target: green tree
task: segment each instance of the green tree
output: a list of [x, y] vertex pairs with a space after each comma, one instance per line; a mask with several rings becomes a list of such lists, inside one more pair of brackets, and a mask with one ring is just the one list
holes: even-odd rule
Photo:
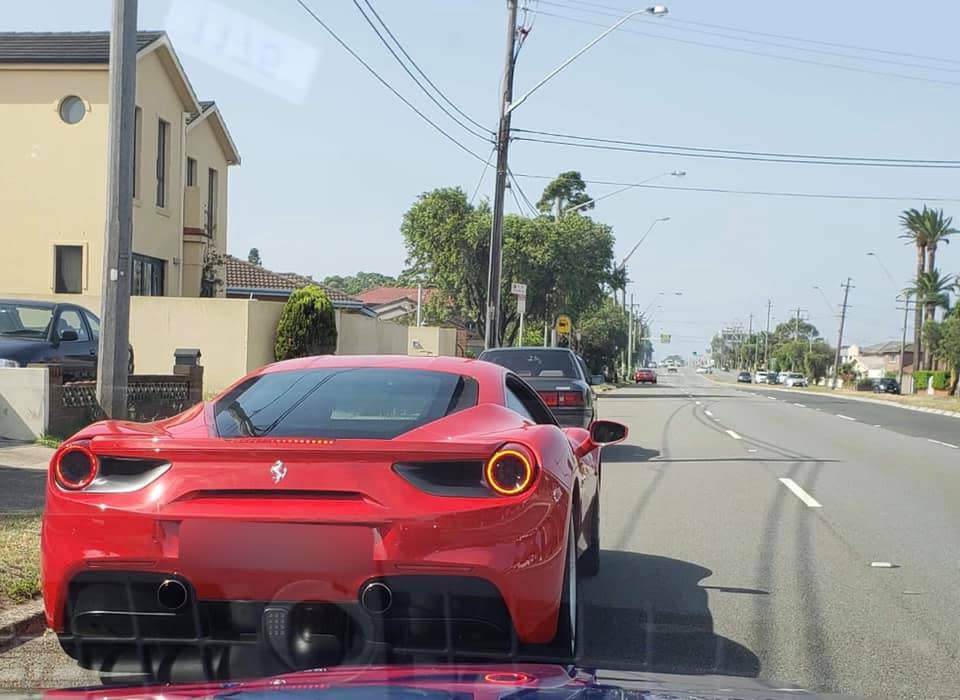
[[951, 383], [949, 389], [950, 395], [956, 395], [958, 387], [958, 378], [960, 378], [960, 313], [956, 309], [940, 324], [939, 333], [939, 341], [935, 350], [936, 355], [947, 363], [951, 370]]
[[337, 345], [337, 332], [334, 309], [325, 292], [319, 287], [311, 285], [295, 291], [291, 294], [282, 311], [277, 330], [275, 345], [275, 356], [277, 360], [334, 353]]
[[548, 214], [552, 212], [561, 214], [566, 209], [579, 206], [578, 212], [594, 208], [591, 198], [586, 192], [586, 185], [578, 171], [568, 171], [562, 173], [545, 188], [537, 205], [540, 211]]
[[[955, 281], [951, 275], [943, 276], [937, 269], [929, 271], [922, 272], [916, 279], [912, 287], [905, 291], [913, 295], [917, 301], [918, 308], [923, 307], [924, 311], [924, 325], [934, 322], [937, 307], [949, 309], [949, 293], [955, 286]], [[924, 369], [931, 370], [935, 346], [928, 344], [924, 336], [922, 345], [931, 351], [924, 354], [923, 363]]]
[[351, 295], [356, 295], [368, 290], [380, 287], [388, 287], [399, 286], [396, 278], [376, 272], [361, 272], [354, 275], [344, 276], [335, 275], [326, 277], [321, 283], [325, 286], [342, 291]]
[[[586, 217], [570, 216], [554, 221], [546, 217], [531, 218], [509, 214], [504, 221], [504, 230], [500, 322], [500, 336], [505, 345], [514, 343], [519, 318], [513, 296], [509, 292], [511, 281], [527, 284], [527, 322], [551, 321], [556, 313], [568, 313], [575, 323], [582, 312], [596, 305], [603, 296], [603, 286], [608, 280], [614, 239], [609, 228]], [[479, 329], [485, 328], [490, 219], [489, 207], [485, 202], [475, 207], [469, 204], [465, 193], [460, 188], [441, 188], [421, 195], [405, 215], [401, 228], [408, 254], [407, 269], [438, 289], [452, 313], [474, 321]]]
[[604, 298], [596, 307], [584, 313], [577, 326], [581, 332], [581, 353], [591, 371], [609, 376], [613, 374], [620, 351], [627, 344], [627, 332], [622, 310], [610, 298]]
[[262, 265], [261, 257], [258, 248], [254, 247], [249, 250], [248, 255], [247, 261], [252, 264], [260, 266]]
[[834, 349], [824, 342], [818, 341], [809, 346], [808, 350], [804, 358], [804, 369], [808, 377], [811, 382], [816, 382], [825, 377], [835, 358]]
[[[952, 217], [945, 217], [942, 210], [929, 209], [925, 204], [922, 210], [908, 209], [901, 213], [900, 222], [904, 232], [899, 236], [916, 246], [916, 272], [915, 279], [919, 279], [924, 272], [935, 270], [936, 254], [937, 247], [940, 242], [949, 243], [949, 237], [958, 231], [952, 227]], [[915, 365], [919, 366], [923, 351], [921, 334], [923, 309], [918, 303], [915, 313], [914, 333]]]

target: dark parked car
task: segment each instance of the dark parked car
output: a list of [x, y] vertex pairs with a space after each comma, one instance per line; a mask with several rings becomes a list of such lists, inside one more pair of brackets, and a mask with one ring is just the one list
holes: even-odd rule
[[[73, 304], [9, 299], [0, 301], [0, 367], [22, 367], [32, 363], [53, 363], [62, 365], [65, 379], [91, 378], [96, 376], [100, 322], [97, 316], [85, 308]], [[132, 347], [129, 352], [128, 370], [132, 374], [134, 362]]]
[[741, 371], [737, 376], [737, 383], [752, 383], [752, 376], [750, 372], [746, 371]]
[[900, 394], [901, 392], [900, 386], [897, 380], [892, 378], [881, 378], [874, 383], [873, 390], [876, 393]]
[[588, 427], [595, 417], [595, 397], [590, 385], [590, 375], [584, 362], [577, 354], [566, 348], [521, 347], [517, 348], [500, 348], [483, 351], [478, 359], [504, 366], [523, 378], [539, 394], [561, 425]]

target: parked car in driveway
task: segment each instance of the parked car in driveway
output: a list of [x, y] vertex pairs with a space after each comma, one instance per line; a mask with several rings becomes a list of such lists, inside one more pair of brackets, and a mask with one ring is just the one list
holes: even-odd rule
[[576, 353], [567, 348], [517, 347], [489, 349], [483, 352], [478, 359], [506, 367], [522, 378], [536, 391], [551, 410], [561, 425], [587, 428], [595, 417], [595, 396], [590, 384], [590, 375], [584, 362]]
[[[99, 318], [87, 309], [73, 304], [26, 300], [0, 300], [0, 367], [23, 367], [33, 363], [62, 364], [65, 379], [71, 380], [96, 377], [100, 323]], [[133, 374], [134, 366], [133, 349], [129, 348], [128, 371]]]
[[881, 378], [876, 380], [873, 387], [873, 391], [877, 393], [901, 394], [901, 389], [899, 383], [896, 379], [890, 378]]
[[640, 368], [636, 370], [634, 378], [637, 384], [646, 383], [657, 384], [657, 376], [654, 370], [646, 368]]
[[804, 387], [808, 386], [808, 382], [806, 378], [803, 374], [795, 372], [787, 372], [785, 377], [782, 382], [785, 386], [792, 387], [796, 387], [800, 386]]
[[746, 371], [741, 371], [737, 377], [737, 383], [752, 383], [752, 377], [750, 373]]

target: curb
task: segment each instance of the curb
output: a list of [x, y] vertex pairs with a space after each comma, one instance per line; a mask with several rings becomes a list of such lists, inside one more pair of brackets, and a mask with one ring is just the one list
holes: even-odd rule
[[[790, 388], [791, 389], [767, 385], [754, 385], [749, 386], [763, 387], [763, 389], [796, 394], [800, 393], [815, 396], [828, 396], [845, 400], [868, 403], [918, 412], [929, 413], [956, 418], [960, 418], [960, 412], [919, 406], [912, 406], [894, 401], [890, 401], [853, 396], [837, 393], [828, 393], [805, 391], [804, 389]], [[720, 385], [727, 385], [740, 390], [746, 390], [743, 386], [739, 386], [733, 382], [723, 382], [711, 378], [710, 381]]]
[[42, 599], [37, 599], [0, 611], [0, 654], [43, 635], [46, 628]]

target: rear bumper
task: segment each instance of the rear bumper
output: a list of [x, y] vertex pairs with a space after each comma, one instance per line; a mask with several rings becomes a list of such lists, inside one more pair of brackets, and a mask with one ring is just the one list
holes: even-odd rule
[[[215, 509], [194, 512], [188, 517], [100, 508], [94, 501], [78, 502], [49, 491], [42, 533], [42, 572], [44, 605], [48, 625], [58, 633], [73, 633], [80, 599], [78, 586], [91, 576], [147, 576], [150, 582], [173, 576], [184, 582], [195, 605], [244, 601], [265, 605], [275, 603], [326, 603], [357, 608], [362, 587], [373, 579], [461, 578], [481, 582], [497, 593], [521, 642], [542, 643], [554, 638], [562, 584], [570, 501], [560, 483], [545, 472], [532, 493], [526, 499], [475, 499], [476, 505], [466, 510], [441, 513], [420, 512], [395, 519], [382, 512], [373, 522], [334, 522], [318, 520], [315, 503], [311, 519], [282, 512], [278, 504], [249, 500], [240, 514], [229, 517]], [[122, 597], [109, 595], [102, 599], [118, 613], [130, 612]]]

